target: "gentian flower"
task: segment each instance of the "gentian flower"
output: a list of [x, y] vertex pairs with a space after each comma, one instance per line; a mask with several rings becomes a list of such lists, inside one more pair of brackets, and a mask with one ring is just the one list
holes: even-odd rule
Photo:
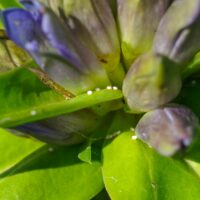
[[[184, 68], [200, 50], [200, 43], [198, 39], [200, 35], [200, 0], [174, 0], [88, 0], [84, 1], [78, 0], [54, 1], [20, 0], [24, 8], [14, 8], [3, 10], [2, 16], [7, 36], [30, 55], [37, 63], [41, 70], [55, 82], [69, 91], [75, 96], [96, 88], [105, 88], [111, 85], [122, 89], [128, 113], [140, 113], [147, 112], [137, 126], [137, 135], [164, 155], [172, 155], [183, 146], [188, 146], [192, 140], [195, 128], [188, 129], [188, 127], [196, 127], [198, 123], [193, 113], [185, 108], [178, 106], [167, 108], [163, 107], [178, 95], [182, 86], [181, 74]], [[61, 144], [72, 144], [80, 141], [75, 133], [86, 136], [100, 127], [105, 116], [99, 115], [91, 109], [87, 109], [59, 117], [25, 125], [15, 128], [47, 142]], [[191, 115], [191, 119], [185, 119], [187, 114]], [[168, 127], [162, 134], [162, 127]], [[144, 128], [147, 136], [142, 136]], [[170, 119], [166, 116], [166, 112], [170, 114]], [[107, 114], [113, 109], [109, 108]], [[157, 113], [161, 118], [156, 118]]]

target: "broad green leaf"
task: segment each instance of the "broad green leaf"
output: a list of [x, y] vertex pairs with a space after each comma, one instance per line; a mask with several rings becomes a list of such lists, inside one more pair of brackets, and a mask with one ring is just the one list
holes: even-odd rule
[[[45, 145], [41, 147], [34, 141], [29, 141], [29, 146], [27, 141], [10, 135], [5, 134], [5, 138], [1, 136], [0, 140], [1, 144], [4, 148], [1, 152], [2, 152], [0, 160], [0, 164], [1, 168], [4, 167], [6, 162], [11, 168], [0, 174], [0, 199], [14, 200], [21, 199], [36, 200], [40, 199], [45, 200], [53, 200], [57, 199], [62, 200], [88, 200], [95, 196], [102, 190], [104, 186], [102, 181], [101, 166], [100, 162], [98, 160], [94, 160], [89, 164], [78, 160], [79, 146], [65, 147], [52, 147]], [[18, 158], [23, 158], [22, 160]]]
[[191, 161], [187, 161], [189, 165], [193, 168], [196, 173], [200, 176], [200, 164], [196, 162]]
[[32, 140], [16, 136], [16, 135], [11, 134], [7, 131], [2, 129], [0, 129], [0, 150], [1, 154], [0, 161], [0, 173], [1, 173], [9, 169], [15, 165], [27, 156], [36, 150], [44, 145], [44, 144], [38, 141], [34, 140]]
[[65, 98], [61, 95], [57, 93], [45, 85], [34, 75], [29, 71], [25, 69], [22, 68], [6, 73], [0, 75], [0, 103], [1, 107], [0, 112], [0, 127], [11, 127], [34, 121], [39, 120], [46, 118], [53, 117], [67, 113], [73, 112], [79, 110], [98, 104], [109, 101], [122, 98], [122, 94], [120, 90], [107, 90], [107, 89], [94, 92], [92, 95], [85, 94], [75, 97], [69, 100]]
[[199, 200], [200, 192], [200, 179], [195, 173], [184, 161], [163, 157], [137, 139], [135, 141], [131, 138], [133, 133], [128, 132], [122, 134], [112, 141], [104, 146], [103, 155], [103, 176], [106, 188], [111, 198], [115, 200], [127, 199], [150, 200], [190, 200]]

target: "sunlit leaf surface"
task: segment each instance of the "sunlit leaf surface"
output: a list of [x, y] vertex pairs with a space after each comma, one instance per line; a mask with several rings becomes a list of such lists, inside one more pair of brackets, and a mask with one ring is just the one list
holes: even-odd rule
[[1, 145], [0, 147], [1, 151], [6, 153], [1, 155], [0, 168], [1, 171], [0, 176], [0, 199], [5, 199], [12, 200], [23, 199], [36, 200], [40, 199], [47, 200], [53, 200], [57, 199], [62, 200], [86, 200], [90, 199], [97, 194], [104, 188], [101, 173], [101, 165], [99, 161], [95, 159], [90, 164], [83, 162], [78, 159], [79, 148], [77, 146], [71, 147], [60, 147], [62, 148], [51, 147], [38, 142], [10, 135], [1, 129], [0, 141]]
[[125, 199], [156, 200], [171, 200], [173, 199], [180, 200], [184, 199], [189, 200], [198, 200], [200, 195], [200, 179], [186, 164], [183, 160], [176, 160], [172, 158], [166, 158], [161, 156], [137, 139], [133, 141], [132, 137], [133, 133], [128, 132], [122, 134], [111, 142], [106, 144], [103, 151], [103, 176], [106, 188], [112, 199], [117, 200]]
[[121, 98], [122, 94], [120, 90], [103, 90], [93, 93], [92, 95], [84, 94], [71, 99], [66, 99], [61, 95], [51, 89], [45, 85], [34, 75], [29, 71], [23, 68], [0, 75], [0, 103], [1, 107], [0, 112], [0, 127], [11, 127], [19, 125], [25, 123], [59, 115], [76, 111], [85, 108], [90, 107], [97, 104]]

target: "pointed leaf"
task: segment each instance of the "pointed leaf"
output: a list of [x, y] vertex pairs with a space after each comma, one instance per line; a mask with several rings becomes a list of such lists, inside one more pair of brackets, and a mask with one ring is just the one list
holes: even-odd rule
[[[67, 98], [57, 93], [46, 86], [34, 75], [29, 71], [23, 68], [17, 70], [6, 73], [0, 75], [0, 103], [1, 107], [0, 114], [0, 127], [11, 127], [34, 121], [43, 119], [53, 117], [67, 113], [73, 112], [85, 108], [90, 107], [97, 104], [109, 101], [122, 98], [122, 94], [120, 90], [102, 90], [94, 92], [92, 95], [85, 94], [75, 97], [71, 99]], [[59, 90], [56, 84], [55, 89]], [[63, 91], [58, 91], [62, 94]]]

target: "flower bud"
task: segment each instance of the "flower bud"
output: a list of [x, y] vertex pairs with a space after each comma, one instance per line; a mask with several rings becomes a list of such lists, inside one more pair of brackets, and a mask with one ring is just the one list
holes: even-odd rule
[[116, 25], [109, 2], [106, 0], [86, 0], [83, 4], [82, 0], [68, 0], [64, 2], [64, 9], [65, 21], [69, 28], [76, 38], [79, 38], [81, 43], [88, 47], [97, 57], [100, 62], [105, 69], [111, 81], [117, 85], [120, 85], [122, 81], [124, 76], [124, 72], [120, 64], [120, 46], [117, 31]]
[[105, 88], [106, 86], [109, 82], [105, 73], [100, 70], [92, 73], [86, 71], [83, 73], [74, 68], [70, 66], [70, 64], [66, 62], [63, 58], [57, 55], [53, 54], [44, 54], [43, 57], [45, 60], [45, 64], [43, 65], [43, 69], [53, 81], [62, 86], [75, 95], [82, 94], [80, 93], [86, 92], [89, 90], [94, 90], [97, 86], [100, 88]]
[[123, 93], [126, 100], [132, 112], [137, 113], [142, 112], [146, 112], [150, 110], [154, 109], [168, 102], [177, 96], [181, 88], [181, 80], [178, 66], [177, 66], [171, 61], [167, 58], [152, 54], [151, 52], [140, 57], [136, 61], [131, 67], [128, 72], [125, 78], [123, 85]]
[[142, 54], [150, 50], [152, 45], [153, 39], [158, 25], [161, 18], [172, 1], [170, 0], [117, 0], [118, 8], [118, 18], [120, 29], [121, 34], [122, 50], [123, 55], [127, 68], [129, 68], [135, 59]]
[[200, 0], [194, 0], [190, 1], [186, 0], [175, 0], [169, 8], [161, 20], [157, 31], [155, 36], [154, 43], [154, 51], [159, 54], [164, 55], [168, 57], [174, 61], [178, 63], [184, 63], [192, 58], [200, 49], [200, 28], [199, 30], [200, 24]]
[[170, 106], [163, 107], [149, 112], [144, 115], [140, 120], [136, 128], [136, 133], [138, 137], [148, 144], [154, 148], [161, 154], [165, 156], [170, 156], [174, 155], [177, 151], [189, 146], [191, 144], [195, 131], [198, 126], [198, 120], [194, 113], [190, 109], [183, 106], [175, 105], [168, 105]]
[[79, 143], [89, 138], [89, 135], [92, 134], [95, 129], [99, 125], [101, 121], [99, 117], [91, 111], [86, 109], [84, 110], [78, 111], [64, 115], [44, 120], [28, 124], [23, 125], [15, 128], [14, 129], [23, 133], [26, 135], [31, 136], [47, 143], [61, 145], [70, 145]]

